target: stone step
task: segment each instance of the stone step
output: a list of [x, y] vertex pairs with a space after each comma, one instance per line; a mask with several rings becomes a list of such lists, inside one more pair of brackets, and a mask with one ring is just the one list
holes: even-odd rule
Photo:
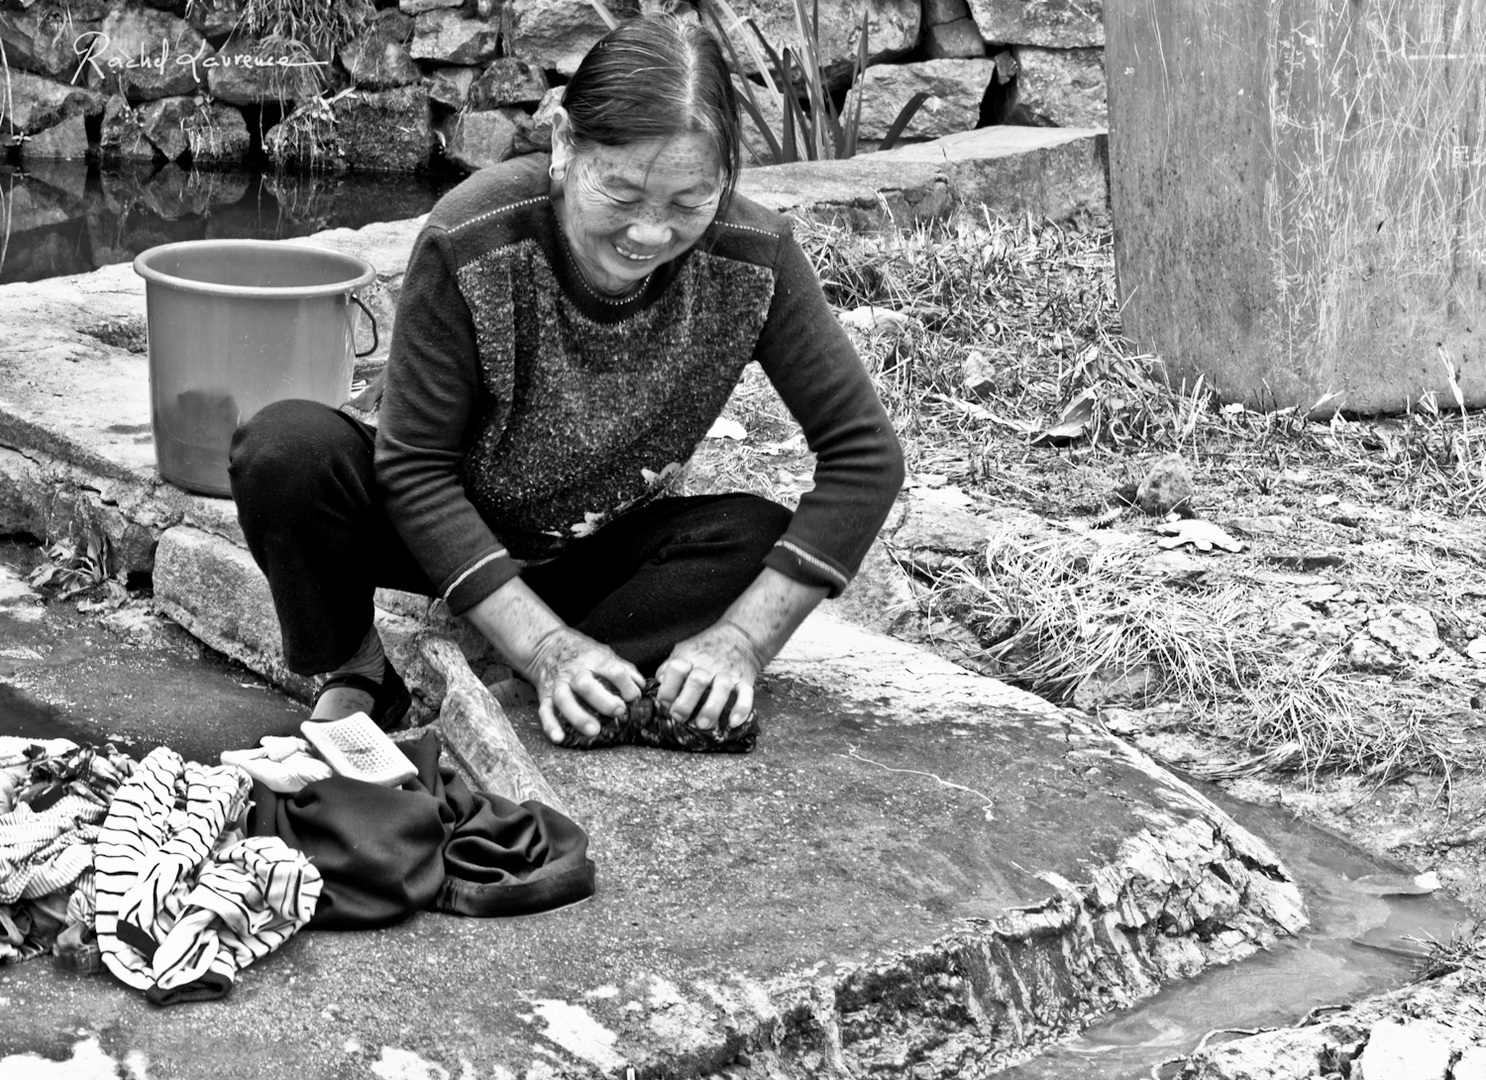
[[956, 204], [984, 205], [993, 214], [1065, 220], [1078, 213], [1104, 210], [1108, 204], [1107, 134], [1101, 129], [993, 126], [833, 162], [803, 162], [747, 169], [739, 183], [742, 193], [782, 213], [802, 213], [818, 219], [868, 227], [942, 217]]

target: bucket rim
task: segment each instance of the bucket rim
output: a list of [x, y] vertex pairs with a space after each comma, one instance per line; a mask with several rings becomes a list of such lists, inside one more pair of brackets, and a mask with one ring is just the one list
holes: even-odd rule
[[[133, 261], [133, 270], [148, 283], [192, 293], [221, 296], [268, 299], [301, 299], [345, 294], [372, 284], [376, 277], [375, 267], [362, 257], [333, 249], [280, 240], [240, 239], [215, 239], [178, 241], [154, 246], [138, 254]], [[244, 250], [291, 250], [344, 261], [349, 275], [343, 280], [308, 286], [248, 286], [199, 281], [164, 272], [151, 264], [151, 260], [164, 257], [186, 249], [210, 248]]]

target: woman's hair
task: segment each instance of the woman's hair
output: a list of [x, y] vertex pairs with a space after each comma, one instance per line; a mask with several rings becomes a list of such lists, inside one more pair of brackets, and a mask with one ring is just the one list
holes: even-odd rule
[[731, 195], [741, 166], [741, 135], [736, 96], [720, 45], [701, 23], [671, 14], [653, 14], [622, 23], [600, 40], [587, 54], [565, 88], [562, 100], [575, 144], [618, 146], [694, 133], [704, 135], [715, 147], [723, 170], [723, 206]]

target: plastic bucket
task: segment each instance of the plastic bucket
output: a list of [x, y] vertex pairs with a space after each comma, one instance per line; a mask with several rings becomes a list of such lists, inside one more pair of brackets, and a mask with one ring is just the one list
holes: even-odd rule
[[336, 407], [348, 399], [356, 354], [354, 342], [359, 310], [366, 310], [354, 293], [374, 281], [375, 269], [365, 260], [343, 253], [273, 241], [205, 240], [159, 245], [138, 255], [132, 266], [146, 281], [149, 372], [153, 431], [158, 469], [165, 480], [191, 492], [229, 496], [228, 453], [233, 431], [262, 407], [279, 399], [304, 398]]

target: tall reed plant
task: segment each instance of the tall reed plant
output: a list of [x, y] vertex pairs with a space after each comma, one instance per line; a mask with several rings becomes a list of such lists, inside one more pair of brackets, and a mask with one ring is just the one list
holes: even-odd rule
[[[819, 40], [819, 1], [794, 0], [795, 43], [777, 48], [767, 40], [753, 18], [743, 18], [724, 0], [701, 0], [700, 8], [712, 22], [740, 78], [740, 104], [764, 138], [775, 163], [850, 158], [858, 152], [864, 75], [869, 55], [869, 7], [863, 7], [850, 83], [857, 91], [845, 116], [837, 107], [829, 88]], [[929, 94], [918, 92], [905, 103], [882, 139], [880, 149], [890, 148], [897, 141]], [[768, 117], [780, 115], [780, 130], [776, 135]], [[751, 66], [763, 81], [760, 87], [747, 76]], [[735, 37], [739, 38], [750, 65], [744, 65]]]

